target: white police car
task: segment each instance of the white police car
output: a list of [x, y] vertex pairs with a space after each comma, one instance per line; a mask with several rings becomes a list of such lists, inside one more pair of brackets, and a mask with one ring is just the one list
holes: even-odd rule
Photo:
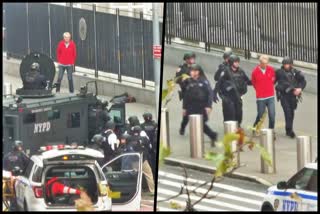
[[309, 163], [286, 182], [287, 181], [281, 181], [275, 186], [270, 187], [268, 190], [261, 208], [261, 211], [317, 211], [317, 190], [317, 163]]
[[[26, 169], [22, 175], [18, 175], [15, 184], [15, 188], [18, 210], [35, 211], [76, 211], [75, 200], [79, 198], [80, 190], [85, 190], [91, 199], [95, 211], [128, 210], [140, 210], [141, 192], [142, 160], [139, 153], [123, 154], [107, 163], [104, 167], [100, 167], [96, 160], [98, 158], [103, 158], [104, 156], [101, 152], [80, 146], [73, 147], [64, 145], [40, 147], [44, 151], [38, 155], [33, 155], [30, 160]], [[126, 163], [125, 159], [130, 159], [136, 161], [136, 166], [134, 170], [129, 166], [122, 172], [122, 166]], [[114, 199], [110, 199], [115, 192], [118, 193], [118, 197]], [[113, 192], [112, 194], [109, 189]]]

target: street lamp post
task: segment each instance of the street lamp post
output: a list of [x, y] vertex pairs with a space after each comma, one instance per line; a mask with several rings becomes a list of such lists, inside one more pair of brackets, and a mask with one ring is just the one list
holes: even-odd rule
[[[155, 95], [156, 113], [156, 118], [158, 118], [159, 102], [159, 85], [160, 67], [160, 59], [156, 58], [154, 58], [154, 72], [155, 90]], [[159, 24], [158, 16], [157, 11], [157, 3], [152, 3], [152, 7], [153, 25], [153, 45], [161, 45], [160, 43]]]

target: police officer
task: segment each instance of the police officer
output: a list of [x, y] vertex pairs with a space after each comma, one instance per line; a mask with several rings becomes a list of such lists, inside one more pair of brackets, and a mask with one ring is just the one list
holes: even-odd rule
[[154, 179], [152, 170], [150, 166], [148, 150], [150, 149], [150, 142], [147, 136], [141, 136], [141, 130], [142, 130], [140, 126], [134, 126], [131, 130], [131, 135], [128, 139], [128, 143], [131, 145], [135, 152], [138, 152], [142, 154], [143, 158], [143, 164], [142, 169], [146, 179], [148, 187], [150, 193], [154, 194]]
[[115, 125], [113, 121], [108, 121], [105, 126], [105, 129], [101, 136], [103, 136], [105, 140], [103, 143], [103, 148], [105, 156], [105, 160], [108, 161], [115, 157], [115, 150], [116, 152], [118, 145], [119, 147], [119, 142], [116, 135], [114, 131], [115, 127]]
[[13, 150], [4, 156], [3, 163], [3, 169], [7, 171], [12, 171], [18, 168], [20, 169], [20, 172], [24, 172], [29, 162], [29, 159], [23, 150], [23, 142], [18, 140], [17, 139], [14, 143]]
[[157, 138], [157, 123], [153, 120], [152, 119], [152, 114], [150, 113], [144, 113], [143, 115], [144, 121], [145, 122], [141, 124], [141, 127], [146, 133], [153, 145], [154, 143], [155, 145]]
[[151, 167], [153, 171], [153, 174], [155, 174], [155, 170], [157, 161], [157, 155], [156, 157], [157, 151], [157, 123], [153, 120], [152, 119], [152, 114], [150, 113], [143, 113], [144, 123], [141, 124], [141, 128], [145, 131], [150, 141], [152, 149], [151, 147], [149, 151], [150, 161]]
[[106, 111], [105, 106], [100, 100], [98, 100], [95, 106], [91, 106], [89, 109], [89, 139], [91, 139], [92, 138], [94, 134], [100, 134], [104, 131], [105, 125], [111, 118], [110, 117]]
[[[240, 127], [242, 120], [242, 96], [247, 93], [247, 86], [252, 85], [251, 82], [243, 70], [239, 67], [240, 59], [237, 55], [231, 55], [229, 59], [229, 65], [231, 66], [226, 66], [224, 70], [221, 73], [215, 88], [220, 92], [219, 96], [222, 98], [222, 102], [224, 121], [230, 121], [228, 120], [237, 121]], [[215, 90], [214, 93], [218, 93]]]
[[217, 81], [219, 80], [222, 70], [223, 72], [229, 65], [229, 59], [232, 54], [232, 51], [225, 51], [223, 55], [224, 62], [218, 66], [218, 70], [216, 72], [214, 76], [214, 80]]
[[127, 133], [131, 135], [132, 135], [132, 131], [135, 126], [139, 126], [140, 128], [140, 135], [143, 137], [147, 137], [149, 139], [148, 135], [147, 134], [141, 127], [140, 121], [139, 120], [137, 116], [131, 116], [128, 118], [129, 124], [127, 126], [125, 133]]
[[39, 63], [33, 62], [30, 68], [30, 70], [26, 75], [24, 83], [24, 89], [45, 89], [47, 85], [46, 77], [42, 74], [40, 72], [40, 67]]
[[[13, 146], [13, 150], [4, 156], [3, 161], [3, 169], [7, 171], [14, 172], [19, 172], [20, 174], [24, 172], [28, 165], [30, 160], [24, 152], [23, 149], [23, 145], [22, 141], [16, 140]], [[10, 204], [9, 211], [17, 211], [17, 202], [14, 198], [10, 200]]]
[[189, 53], [185, 53], [183, 58], [184, 62], [184, 63], [179, 66], [176, 72], [176, 83], [178, 83], [181, 89], [182, 90], [178, 92], [179, 94], [179, 99], [182, 100], [183, 98], [184, 93], [185, 89], [185, 84], [182, 78], [178, 78], [181, 77], [182, 77], [183, 74], [190, 75], [190, 69], [191, 65], [195, 63], [195, 59], [196, 57], [195, 53], [191, 52], [187, 52]]
[[204, 133], [208, 135], [211, 140], [213, 145], [217, 138], [217, 134], [213, 131], [207, 126], [206, 121], [208, 120], [208, 116], [211, 111], [212, 105], [212, 89], [209, 82], [205, 77], [202, 69], [199, 65], [195, 64], [191, 66], [190, 76], [192, 77], [188, 79], [186, 83], [186, 88], [185, 95], [183, 101], [183, 119], [181, 123], [180, 132], [181, 135], [184, 135], [186, 125], [187, 125], [189, 118], [188, 116], [191, 114], [202, 114], [204, 123]]
[[[104, 150], [103, 145], [105, 141], [105, 138], [100, 134], [95, 134], [91, 140], [91, 143], [88, 147], [96, 150], [104, 154]], [[105, 159], [107, 157], [96, 159], [100, 166], [101, 166], [106, 163]]]
[[285, 124], [286, 131], [286, 135], [292, 138], [295, 138], [295, 134], [293, 130], [294, 111], [297, 107], [297, 103], [300, 98], [301, 100], [302, 91], [306, 86], [306, 81], [302, 72], [292, 67], [294, 61], [289, 57], [285, 57], [282, 62], [282, 67], [276, 71], [276, 88], [278, 101], [280, 100], [282, 108], [284, 112], [286, 125]]

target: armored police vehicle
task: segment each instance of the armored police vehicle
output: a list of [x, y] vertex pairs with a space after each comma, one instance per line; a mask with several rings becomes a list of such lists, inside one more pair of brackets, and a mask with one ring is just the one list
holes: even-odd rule
[[[23, 83], [23, 87], [16, 90], [16, 95], [3, 95], [3, 150], [4, 154], [8, 153], [12, 147], [12, 143], [16, 140], [20, 140], [24, 142], [24, 147], [28, 155], [32, 155], [42, 146], [51, 145], [58, 142], [68, 144], [75, 142], [79, 145], [85, 145], [89, 143], [94, 132], [89, 134], [89, 130], [95, 130], [97, 122], [101, 118], [96, 115], [98, 102], [102, 107], [102, 111], [109, 115], [108, 119], [113, 119], [118, 127], [125, 125], [125, 102], [121, 99], [113, 99], [113, 104], [109, 109], [105, 106], [109, 104], [98, 99], [97, 85], [95, 81], [89, 82], [80, 89], [80, 93], [76, 94], [71, 94], [55, 93], [52, 91], [57, 85], [53, 83], [55, 72], [55, 65], [51, 58], [41, 53], [31, 53], [23, 58], [20, 67], [20, 75]], [[89, 92], [89, 87], [91, 83], [95, 83], [95, 92]]]

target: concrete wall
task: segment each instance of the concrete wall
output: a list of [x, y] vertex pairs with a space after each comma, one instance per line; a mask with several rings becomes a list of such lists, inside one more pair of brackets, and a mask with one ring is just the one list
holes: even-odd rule
[[[92, 70], [83, 69], [76, 67], [76, 71], [73, 76], [74, 80], [74, 89], [79, 90], [81, 86], [83, 86], [89, 81], [96, 80], [98, 84], [98, 94], [105, 96], [110, 96], [110, 97], [121, 94], [126, 92], [130, 95], [135, 97], [138, 103], [141, 103], [149, 105], [155, 105], [155, 99], [154, 82], [146, 82], [147, 85], [145, 89], [141, 87], [141, 81], [133, 80], [133, 78], [129, 78], [123, 77], [123, 83], [118, 83], [117, 79], [113, 79], [111, 75], [105, 75], [98, 78], [95, 78]], [[20, 77], [19, 69], [21, 60], [18, 60], [13, 58], [7, 59], [3, 56], [3, 72], [9, 75], [21, 78]], [[62, 82], [62, 87], [68, 88], [68, 82], [66, 73], [65, 72]], [[58, 74], [58, 70], [56, 73], [56, 79]]]
[[[171, 45], [165, 45], [164, 52], [164, 63], [170, 65], [178, 65], [184, 61], [182, 59], [185, 52], [191, 51], [195, 52], [197, 57], [196, 62], [202, 66], [206, 73], [210, 73], [209, 74], [212, 78], [217, 69], [219, 64], [221, 64], [223, 60], [222, 57], [222, 53], [213, 51], [207, 52], [200, 48], [198, 48], [187, 46], [173, 44]], [[313, 93], [317, 94], [317, 70], [306, 69], [297, 67], [296, 68], [302, 70], [305, 76], [307, 83], [305, 90], [307, 92]], [[258, 64], [258, 59], [253, 59], [247, 60], [242, 57], [241, 58], [240, 66], [244, 69], [248, 76], [251, 76], [252, 69]], [[269, 63], [276, 68], [278, 68], [282, 65], [279, 63], [273, 63]]]

